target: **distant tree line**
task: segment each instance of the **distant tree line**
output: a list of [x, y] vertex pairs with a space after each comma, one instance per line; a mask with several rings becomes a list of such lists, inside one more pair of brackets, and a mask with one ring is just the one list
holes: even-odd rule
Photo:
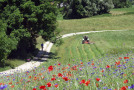
[[132, 6], [132, 0], [113, 0], [114, 8], [127, 8]]
[[49, 40], [56, 37], [58, 34], [58, 32], [56, 28], [57, 24], [56, 25], [57, 9], [57, 5], [53, 2], [52, 1], [54, 0], [0, 0], [0, 41], [0, 64], [4, 65], [7, 58], [8, 57], [24, 57], [24, 58], [31, 53], [34, 54], [36, 44], [36, 39], [38, 36], [42, 36], [45, 40]]
[[74, 18], [78, 18], [89, 17], [96, 15], [99, 15], [104, 13], [108, 13], [114, 6], [112, 2], [112, 0], [70, 0], [68, 4], [65, 8], [66, 9], [64, 18], [72, 18], [70, 19]]
[[99, 15], [105, 13], [107, 13], [111, 10], [109, 9], [116, 8], [120, 8], [131, 7], [132, 5], [132, 0], [55, 0], [59, 2], [58, 5], [60, 9], [60, 4], [63, 4], [64, 11], [63, 9], [64, 14], [64, 18], [72, 19], [79, 18], [90, 17], [95, 15]]

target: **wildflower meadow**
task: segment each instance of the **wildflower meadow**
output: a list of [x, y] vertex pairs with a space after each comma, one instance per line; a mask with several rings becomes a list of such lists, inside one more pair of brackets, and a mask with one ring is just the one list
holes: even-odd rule
[[93, 59], [88, 62], [84, 62], [84, 60], [78, 60], [80, 61], [72, 60], [72, 61], [65, 64], [63, 64], [59, 62], [53, 63], [49, 66], [45, 67], [47, 66], [35, 67], [33, 70], [24, 72], [22, 73], [18, 73], [16, 72], [15, 74], [5, 75], [3, 75], [3, 77], [1, 72], [0, 81], [0, 90], [133, 90], [134, 88], [134, 55], [130, 53], [125, 54], [121, 55], [118, 57], [115, 55], [107, 56], [95, 60]]

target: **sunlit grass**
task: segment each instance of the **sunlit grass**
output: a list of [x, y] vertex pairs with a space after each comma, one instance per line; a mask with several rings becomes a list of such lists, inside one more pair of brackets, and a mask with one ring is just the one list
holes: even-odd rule
[[126, 31], [121, 31], [111, 32], [113, 31], [103, 32], [93, 33], [87, 34], [91, 42], [94, 42], [94, 44], [82, 44], [82, 40], [84, 35], [80, 35], [74, 36], [67, 38], [63, 39], [64, 41], [63, 45], [59, 46], [61, 47], [55, 47], [57, 46], [52, 47], [52, 51], [53, 53], [57, 53], [57, 57], [60, 57], [56, 60], [58, 60], [63, 63], [67, 63], [69, 59], [82, 60], [80, 59], [87, 61], [93, 59], [97, 57], [102, 57], [108, 54], [109, 55], [113, 54], [112, 55], [125, 53], [130, 51], [134, 51], [134, 34], [134, 30], [130, 30]]
[[60, 20], [62, 19], [58, 20], [58, 29], [62, 30], [61, 31], [61, 35], [69, 33], [80, 32], [87, 31], [91, 31], [106, 30], [122, 30], [120, 29], [125, 30], [123, 29], [133, 30], [134, 26], [133, 24], [134, 22], [134, 6], [133, 8], [129, 8], [113, 9], [111, 10], [110, 14], [97, 15], [97, 16], [87, 18], [79, 19], [78, 19]]

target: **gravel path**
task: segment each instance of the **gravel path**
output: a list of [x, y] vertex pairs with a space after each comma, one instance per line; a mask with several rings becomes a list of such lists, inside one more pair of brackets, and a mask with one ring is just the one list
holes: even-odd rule
[[[16, 72], [19, 73], [17, 72], [22, 72], [26, 71], [31, 70], [35, 67], [38, 67], [41, 63], [42, 65], [43, 61], [47, 60], [48, 54], [50, 51], [53, 45], [54, 44], [48, 41], [45, 43], [44, 42], [44, 46], [43, 51], [40, 50], [37, 56], [42, 58], [41, 59], [41, 60], [38, 61], [37, 59], [39, 58], [35, 57], [33, 61], [28, 62], [19, 66], [14, 69], [7, 70], [2, 72], [0, 72], [0, 76], [12, 74]], [[94, 33], [99, 32], [114, 31], [128, 31], [126, 30], [104, 30], [100, 31], [95, 31], [81, 32], [73, 33], [62, 35], [62, 38], [68, 37], [76, 35], [83, 34]], [[43, 56], [43, 57], [40, 56], [44, 55]], [[44, 54], [45, 51], [45, 56]]]

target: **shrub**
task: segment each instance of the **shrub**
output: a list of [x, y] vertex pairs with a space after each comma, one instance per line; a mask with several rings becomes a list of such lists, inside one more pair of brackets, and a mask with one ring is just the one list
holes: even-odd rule
[[126, 8], [127, 6], [127, 8], [131, 6], [132, 6], [132, 4], [130, 0], [113, 0], [114, 7], [117, 8]]
[[114, 7], [112, 1], [113, 0], [72, 0], [66, 5], [65, 9], [67, 10], [65, 13], [65, 14], [64, 18], [75, 19], [80, 18], [89, 17], [100, 14], [107, 13]]

